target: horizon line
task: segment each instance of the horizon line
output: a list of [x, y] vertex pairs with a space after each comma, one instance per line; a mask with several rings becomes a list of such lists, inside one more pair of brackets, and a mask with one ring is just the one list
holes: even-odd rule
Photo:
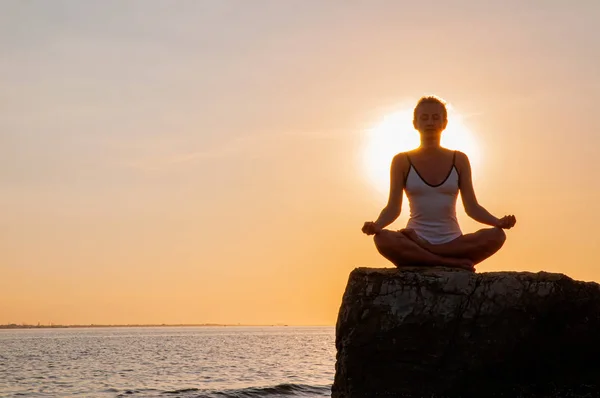
[[19, 324], [10, 323], [0, 325], [0, 329], [37, 329], [60, 328], [107, 328], [130, 327], [331, 327], [336, 325], [334, 324], [295, 324], [277, 323], [255, 324], [231, 323], [192, 323], [170, 324], [165, 323], [157, 324], [68, 324], [64, 325], [60, 324]]

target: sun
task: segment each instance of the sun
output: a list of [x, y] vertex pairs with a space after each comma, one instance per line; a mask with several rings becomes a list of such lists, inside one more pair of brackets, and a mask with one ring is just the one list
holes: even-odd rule
[[[386, 115], [375, 127], [366, 131], [364, 149], [362, 159], [366, 177], [373, 186], [379, 193], [387, 195], [389, 191], [390, 165], [393, 156], [400, 152], [411, 150], [419, 146], [419, 134], [414, 128], [412, 123], [413, 115], [413, 109], [406, 109]], [[473, 169], [478, 165], [480, 154], [479, 147], [472, 132], [463, 124], [462, 117], [450, 107], [448, 107], [448, 126], [442, 134], [441, 145], [447, 148], [459, 150], [465, 153], [469, 158]]]

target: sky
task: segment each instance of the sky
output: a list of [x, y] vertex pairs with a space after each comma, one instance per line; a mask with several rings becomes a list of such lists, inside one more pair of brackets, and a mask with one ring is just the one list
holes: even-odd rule
[[[600, 222], [600, 129], [598, 119], [600, 96], [600, 2], [580, 0], [431, 1], [209, 0], [53, 1], [7, 0], [0, 2], [0, 162], [0, 323], [59, 324], [212, 323], [334, 325], [349, 274], [355, 267], [393, 267], [376, 252], [372, 239], [360, 232], [364, 222], [376, 219], [387, 200], [387, 166], [393, 153], [403, 150], [381, 139], [382, 128], [397, 137], [417, 137], [409, 119], [393, 128], [383, 127], [391, 115], [408, 114], [421, 94], [437, 94], [449, 102], [453, 110], [448, 126], [460, 126], [476, 144], [465, 152], [474, 160], [475, 191], [480, 203], [497, 217], [515, 213], [518, 225], [509, 231], [505, 247], [477, 267], [479, 272], [502, 271], [559, 272], [580, 280], [600, 282], [599, 226]], [[465, 234], [484, 227], [466, 218], [459, 201], [458, 216]], [[389, 228], [400, 229], [406, 224], [408, 207], [405, 202], [400, 218]], [[384, 165], [383, 171], [373, 172], [373, 161]]]

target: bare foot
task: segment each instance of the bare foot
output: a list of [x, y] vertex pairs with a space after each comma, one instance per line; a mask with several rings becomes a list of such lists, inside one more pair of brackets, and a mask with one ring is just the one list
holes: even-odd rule
[[444, 265], [455, 268], [459, 268], [474, 272], [475, 272], [474, 262], [468, 259], [444, 258], [446, 259], [446, 264], [444, 264]]
[[408, 228], [406, 228], [399, 231], [411, 240], [416, 243], [421, 247], [427, 249], [430, 244], [429, 242], [422, 238], [418, 236], [418, 235], [414, 229]]

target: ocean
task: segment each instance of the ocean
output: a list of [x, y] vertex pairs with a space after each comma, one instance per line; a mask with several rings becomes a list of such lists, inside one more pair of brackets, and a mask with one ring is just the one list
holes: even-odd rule
[[329, 397], [335, 370], [335, 327], [267, 327], [131, 327], [0, 330], [0, 397], [199, 397], [207, 398], [298, 397]]

